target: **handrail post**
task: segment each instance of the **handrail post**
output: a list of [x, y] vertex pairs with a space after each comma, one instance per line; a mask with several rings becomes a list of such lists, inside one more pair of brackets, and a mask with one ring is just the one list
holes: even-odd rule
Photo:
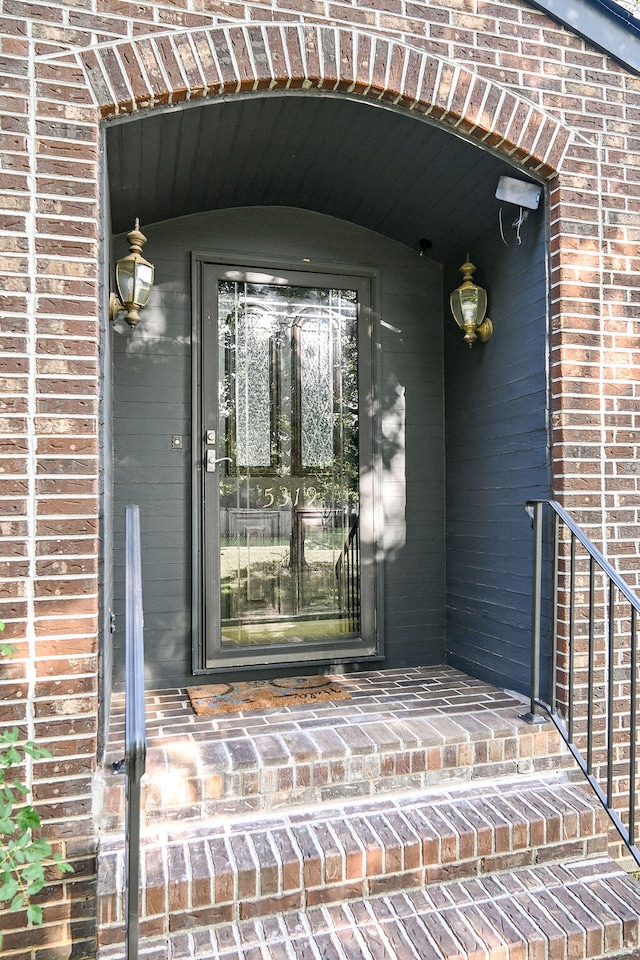
[[559, 587], [560, 551], [560, 518], [554, 511], [553, 516], [553, 554], [552, 581], [553, 585], [552, 596], [552, 635], [551, 658], [551, 674], [550, 705], [552, 714], [557, 711], [558, 663], [558, 621]]
[[125, 733], [126, 805], [125, 845], [126, 857], [126, 899], [125, 944], [126, 960], [137, 960], [139, 949], [139, 883], [140, 859], [141, 779], [145, 771], [146, 757], [145, 703], [144, 696], [144, 640], [139, 506], [130, 504], [126, 506], [125, 517], [126, 534], [125, 539], [125, 646], [126, 670]]
[[532, 593], [531, 663], [530, 692], [530, 711], [520, 716], [529, 724], [538, 724], [547, 722], [547, 716], [540, 703], [540, 664], [541, 642], [542, 580], [543, 535], [543, 501], [536, 501], [530, 504], [534, 535]]
[[636, 766], [637, 718], [637, 611], [631, 606], [631, 640], [630, 663], [631, 676], [630, 691], [630, 701], [631, 705], [629, 739], [630, 746], [629, 757], [629, 798], [628, 831], [629, 841], [632, 847], [635, 843], [636, 823], [635, 805], [636, 791], [636, 779], [637, 775]]

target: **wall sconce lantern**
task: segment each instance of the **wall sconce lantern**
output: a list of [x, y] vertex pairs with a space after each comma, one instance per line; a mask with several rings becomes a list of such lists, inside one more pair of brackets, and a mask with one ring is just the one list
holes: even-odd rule
[[125, 320], [133, 327], [137, 324], [140, 318], [139, 311], [146, 305], [153, 286], [154, 278], [154, 266], [145, 260], [142, 256], [142, 249], [147, 239], [141, 232], [139, 228], [139, 220], [136, 219], [134, 229], [127, 234], [127, 238], [130, 248], [129, 254], [118, 261], [115, 270], [117, 294], [111, 293], [110, 300], [110, 319], [114, 320], [119, 312], [126, 310]]
[[476, 340], [484, 343], [491, 339], [493, 331], [493, 325], [491, 320], [485, 316], [487, 307], [487, 294], [485, 290], [474, 283], [471, 278], [476, 268], [469, 260], [468, 254], [467, 261], [460, 267], [460, 271], [463, 275], [463, 283], [450, 294], [450, 304], [453, 316], [459, 326], [465, 333], [464, 339], [470, 348]]

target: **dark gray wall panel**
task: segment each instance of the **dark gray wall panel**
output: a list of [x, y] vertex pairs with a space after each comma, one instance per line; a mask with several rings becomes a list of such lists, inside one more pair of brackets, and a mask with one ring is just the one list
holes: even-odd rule
[[[474, 279], [488, 290], [489, 314], [496, 328], [491, 342], [468, 349], [446, 305], [444, 335], [446, 400], [447, 582], [447, 642], [449, 662], [474, 675], [527, 693], [530, 667], [531, 532], [523, 504], [529, 498], [549, 496], [550, 486], [547, 444], [546, 276], [543, 210], [531, 214], [524, 226], [520, 246], [511, 230], [506, 231], [507, 248], [496, 228], [469, 255], [478, 268]], [[454, 268], [446, 272], [446, 294], [460, 284], [460, 274]], [[463, 262], [466, 251], [462, 251], [457, 266]], [[508, 206], [505, 219], [516, 209]]]
[[[213, 212], [142, 228], [149, 239], [144, 253], [156, 266], [156, 286], [138, 327], [132, 332], [120, 322], [114, 336], [115, 528], [117, 615], [115, 646], [117, 679], [121, 682], [123, 655], [122, 575], [124, 504], [135, 501], [141, 505], [147, 675], [147, 686], [176, 685], [191, 681], [191, 323], [191, 252], [223, 254], [238, 260], [279, 258], [308, 270], [304, 257], [327, 268], [356, 266], [380, 271], [376, 303], [379, 316], [378, 383], [381, 414], [379, 443], [384, 522], [381, 539], [384, 545], [384, 633], [389, 666], [442, 662], [444, 654], [444, 452], [442, 345], [442, 284], [440, 267], [407, 247], [365, 229], [319, 214], [287, 208], [255, 208]], [[171, 450], [171, 435], [184, 437], [183, 450]], [[116, 244], [116, 257], [127, 251], [121, 239]]]

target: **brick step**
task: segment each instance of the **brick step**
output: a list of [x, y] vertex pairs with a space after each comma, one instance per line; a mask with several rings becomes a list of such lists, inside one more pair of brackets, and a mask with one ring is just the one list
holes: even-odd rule
[[[570, 768], [573, 762], [553, 724], [532, 727], [520, 719], [521, 705], [425, 717], [421, 704], [412, 712], [399, 700], [385, 710], [374, 702], [367, 702], [355, 716], [353, 710], [326, 707], [307, 720], [304, 713], [268, 717], [268, 724], [247, 729], [242, 720], [228, 720], [218, 724], [213, 735], [210, 727], [194, 725], [186, 736], [184, 726], [155, 735], [147, 755], [147, 771], [143, 783], [143, 819], [147, 826], [168, 821], [205, 820], [218, 816], [235, 815], [423, 789], [442, 781], [492, 778]], [[125, 800], [124, 777], [105, 773], [103, 831], [122, 830]]]
[[[151, 960], [249, 960], [427, 960], [495, 960], [506, 957], [521, 960], [565, 960], [587, 960], [637, 958], [639, 944], [640, 884], [607, 858], [592, 858], [437, 884], [417, 890], [315, 907], [267, 919], [258, 919], [170, 934], [159, 934], [141, 943], [140, 958]], [[99, 960], [122, 960], [122, 948], [115, 945], [99, 950]]]
[[[430, 792], [281, 812], [254, 818], [236, 818], [145, 836], [141, 881], [141, 934], [170, 934], [226, 922], [236, 922], [338, 902], [421, 888], [435, 883], [539, 864], [606, 854], [609, 819], [582, 782], [576, 783], [556, 775], [469, 784]], [[121, 836], [103, 840], [99, 860], [99, 927], [102, 944], [121, 938], [124, 913], [124, 849]]]

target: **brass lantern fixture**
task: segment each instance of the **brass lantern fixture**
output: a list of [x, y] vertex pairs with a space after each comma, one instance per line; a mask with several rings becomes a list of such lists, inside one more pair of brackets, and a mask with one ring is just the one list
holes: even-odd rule
[[450, 304], [452, 313], [458, 325], [465, 333], [464, 339], [470, 348], [476, 340], [484, 343], [491, 339], [493, 328], [492, 321], [486, 316], [487, 302], [487, 294], [485, 290], [473, 282], [471, 278], [476, 268], [470, 261], [467, 254], [467, 260], [460, 268], [463, 278], [463, 283], [450, 294]]
[[111, 293], [110, 300], [110, 317], [113, 321], [119, 312], [126, 310], [125, 320], [133, 327], [137, 324], [140, 318], [139, 311], [146, 305], [153, 286], [154, 278], [154, 266], [144, 259], [142, 255], [142, 249], [147, 239], [139, 229], [139, 220], [136, 219], [134, 229], [127, 234], [127, 238], [130, 248], [129, 254], [118, 261], [115, 270], [117, 294]]

